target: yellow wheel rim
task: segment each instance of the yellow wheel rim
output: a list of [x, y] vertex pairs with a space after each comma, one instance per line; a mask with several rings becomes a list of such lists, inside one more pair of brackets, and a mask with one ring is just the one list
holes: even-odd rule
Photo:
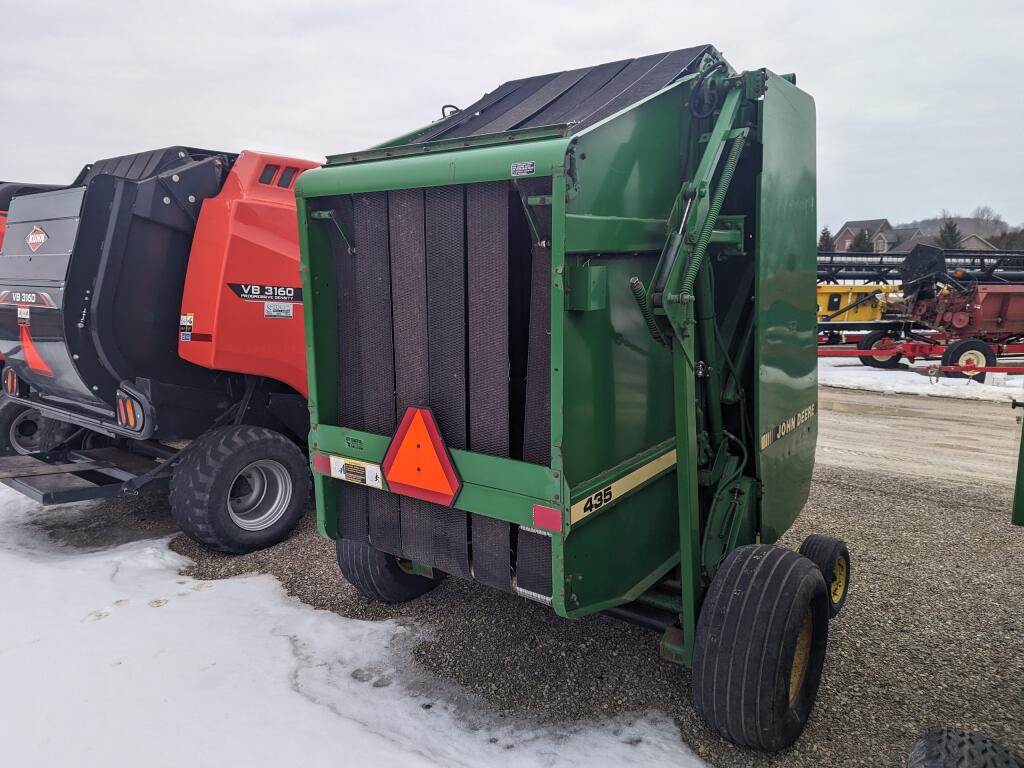
[[812, 615], [809, 606], [804, 613], [796, 642], [789, 684], [789, 702], [791, 706], [794, 704], [805, 681], [809, 664], [812, 634]]
[[848, 581], [848, 564], [845, 556], [841, 556], [836, 559], [834, 567], [833, 576], [831, 584], [831, 600], [834, 605], [840, 603], [845, 595]]

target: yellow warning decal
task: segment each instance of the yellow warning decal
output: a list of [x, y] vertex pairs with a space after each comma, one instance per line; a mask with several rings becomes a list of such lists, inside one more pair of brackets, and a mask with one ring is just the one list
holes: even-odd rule
[[677, 451], [673, 449], [658, 457], [574, 503], [570, 509], [570, 524], [575, 524], [587, 516], [640, 486], [665, 471], [675, 466], [677, 459]]
[[364, 462], [358, 460], [330, 455], [331, 476], [344, 481], [381, 489], [383, 485], [380, 465]]

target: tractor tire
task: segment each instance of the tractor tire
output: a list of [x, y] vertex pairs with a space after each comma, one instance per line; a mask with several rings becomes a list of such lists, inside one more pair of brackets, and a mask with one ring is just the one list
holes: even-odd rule
[[[995, 366], [998, 362], [995, 354], [987, 343], [979, 339], [962, 339], [949, 345], [943, 353], [941, 361], [943, 366], [959, 366], [966, 365], [969, 361], [978, 366]], [[959, 372], [948, 372], [946, 376], [954, 378], [971, 378], [979, 382], [985, 382], [985, 372], [970, 375]]]
[[338, 538], [336, 544], [337, 561], [342, 574], [346, 580], [362, 594], [373, 601], [391, 604], [406, 602], [421, 596], [435, 587], [443, 580], [445, 574], [436, 571], [433, 578], [416, 574], [407, 569], [399, 558], [374, 548], [367, 543]]
[[828, 591], [818, 566], [792, 550], [766, 545], [750, 545], [737, 548], [725, 558], [712, 580], [698, 618], [692, 669], [692, 691], [695, 708], [712, 729], [739, 746], [773, 752], [791, 745], [801, 734], [814, 706], [826, 653], [829, 617]]
[[933, 728], [928, 731], [912, 747], [907, 764], [908, 768], [1024, 768], [1024, 759], [1013, 754], [996, 742], [986, 736], [957, 729], [941, 728]]
[[[871, 367], [886, 369], [897, 368], [902, 357], [900, 352], [888, 357], [865, 356], [859, 358], [862, 364]], [[858, 349], [863, 350], [875, 349], [879, 347], [884, 339], [892, 339], [887, 331], [877, 330], [879, 331], [873, 331], [864, 336], [857, 344]]]
[[42, 416], [37, 409], [4, 396], [0, 402], [0, 455], [31, 455], [53, 447], [54, 439], [61, 437], [67, 430], [63, 424]]
[[835, 618], [843, 608], [848, 594], [851, 576], [851, 561], [847, 545], [844, 541], [821, 534], [811, 534], [804, 540], [799, 549], [799, 553], [816, 564], [821, 571], [828, 589], [830, 606], [830, 617]]
[[294, 529], [304, 513], [310, 489], [310, 474], [305, 454], [290, 440], [278, 432], [256, 426], [236, 425], [213, 429], [196, 439], [174, 471], [170, 484], [170, 501], [172, 516], [182, 531], [200, 544], [225, 553], [242, 554], [269, 547], [285, 539]]

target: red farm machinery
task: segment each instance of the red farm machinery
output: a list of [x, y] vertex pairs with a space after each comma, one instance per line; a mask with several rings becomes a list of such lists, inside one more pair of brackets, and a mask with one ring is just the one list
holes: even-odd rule
[[0, 481], [41, 503], [52, 504], [170, 489], [171, 510], [177, 525], [200, 543], [235, 554], [268, 546], [289, 535], [305, 509], [310, 481], [307, 461], [301, 448], [308, 430], [304, 341], [294, 189], [297, 176], [317, 163], [255, 152], [232, 153], [172, 147], [99, 161], [85, 167], [71, 186], [12, 197], [0, 259], [0, 351], [4, 355], [3, 386], [6, 396], [0, 411]]
[[[902, 296], [885, 298], [880, 320], [819, 324], [819, 338], [831, 346], [840, 334], [857, 349], [820, 348], [821, 357], [857, 357], [864, 365], [880, 368], [896, 368], [902, 360], [940, 360], [937, 370], [944, 375], [956, 377], [970, 376], [982, 382], [986, 372], [1024, 373], [1024, 366], [998, 364], [1001, 357], [1024, 356], [1024, 253], [1008, 252], [988, 253], [949, 251], [921, 244], [903, 259], [855, 254], [839, 260], [834, 253], [819, 259], [818, 282], [865, 281], [881, 284], [899, 280]], [[860, 301], [876, 300], [878, 296], [870, 293], [839, 311], [853, 310]]]

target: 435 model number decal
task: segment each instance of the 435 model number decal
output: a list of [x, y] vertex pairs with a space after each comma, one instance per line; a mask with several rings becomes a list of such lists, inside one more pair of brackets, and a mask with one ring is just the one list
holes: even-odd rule
[[675, 466], [677, 459], [677, 451], [672, 449], [651, 460], [573, 503], [570, 509], [570, 525], [577, 522], [608, 505]]
[[613, 487], [609, 485], [588, 497], [584, 503], [583, 510], [586, 515], [600, 508], [605, 504], [611, 502], [613, 498]]

